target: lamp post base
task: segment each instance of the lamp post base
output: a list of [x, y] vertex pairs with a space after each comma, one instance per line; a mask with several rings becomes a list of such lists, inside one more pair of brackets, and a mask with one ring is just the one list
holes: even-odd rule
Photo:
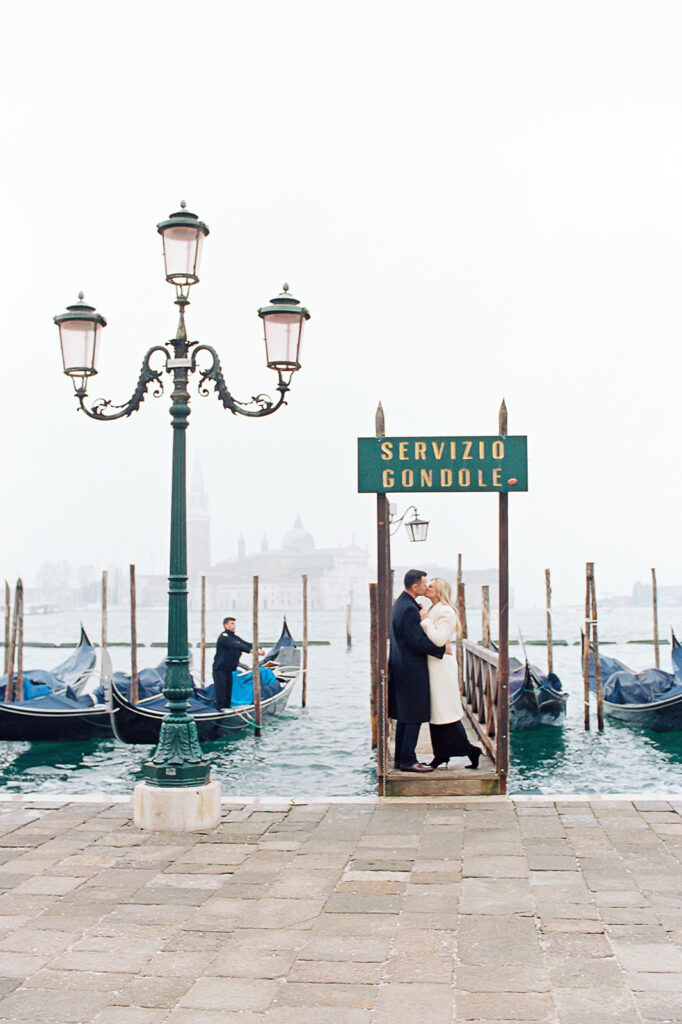
[[176, 787], [161, 787], [152, 785], [147, 782], [138, 783], [134, 789], [134, 824], [141, 829], [162, 832], [197, 832], [215, 828], [220, 824], [221, 802], [221, 793], [220, 784], [215, 780], [204, 785]]

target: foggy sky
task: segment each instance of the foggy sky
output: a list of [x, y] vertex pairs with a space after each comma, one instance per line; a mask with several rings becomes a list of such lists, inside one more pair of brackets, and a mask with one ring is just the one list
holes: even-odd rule
[[[356, 493], [356, 437], [372, 434], [377, 401], [382, 400], [391, 435], [495, 434], [501, 398], [507, 399], [510, 433], [529, 435], [529, 493], [510, 498], [511, 580], [519, 604], [544, 600], [544, 567], [552, 567], [556, 601], [581, 602], [585, 560], [595, 560], [599, 593], [623, 593], [656, 566], [660, 584], [681, 582], [678, 361], [681, 333], [682, 121], [682, 8], [677, 2], [351, 2], [134, 3], [15, 5], [4, 13], [0, 87], [4, 98], [2, 159], [4, 328], [2, 577], [31, 576], [45, 559], [163, 570], [167, 558], [171, 443], [167, 398], [148, 398], [130, 421], [98, 425], [77, 412], [71, 384], [62, 374], [54, 316], [82, 290], [109, 322], [91, 395], [125, 402], [135, 384], [145, 350], [175, 334], [173, 290], [164, 280], [160, 238], [154, 227], [184, 200], [211, 228], [188, 316], [189, 335], [218, 348], [229, 387], [238, 398], [273, 389], [276, 376], [265, 368], [259, 307], [280, 291], [283, 280], [312, 313], [288, 408], [261, 422], [233, 417], [212, 398], [192, 398], [189, 467], [198, 455], [210, 495], [215, 561], [234, 556], [240, 530], [254, 549], [265, 531], [275, 547], [299, 512], [319, 546], [374, 542], [374, 498]], [[394, 542], [394, 562], [455, 564], [460, 550], [469, 569], [495, 565], [497, 501], [486, 495], [436, 495], [417, 502], [432, 524], [428, 542], [415, 551], [402, 536]]]

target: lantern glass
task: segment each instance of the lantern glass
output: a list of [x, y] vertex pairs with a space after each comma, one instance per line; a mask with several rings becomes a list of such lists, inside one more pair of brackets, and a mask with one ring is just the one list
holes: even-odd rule
[[84, 378], [96, 374], [96, 360], [101, 339], [102, 325], [96, 321], [83, 319], [63, 320], [59, 325], [64, 372], [72, 378]]
[[304, 317], [300, 312], [296, 311], [269, 312], [263, 316], [265, 335], [267, 364], [269, 368], [285, 370], [296, 370], [300, 368], [300, 356]]
[[187, 286], [198, 282], [198, 276], [204, 233], [199, 227], [181, 225], [165, 227], [162, 231], [166, 277], [168, 281], [180, 286]]
[[405, 524], [408, 535], [411, 542], [422, 542], [426, 541], [428, 532], [429, 522], [419, 518], [417, 513], [413, 518]]

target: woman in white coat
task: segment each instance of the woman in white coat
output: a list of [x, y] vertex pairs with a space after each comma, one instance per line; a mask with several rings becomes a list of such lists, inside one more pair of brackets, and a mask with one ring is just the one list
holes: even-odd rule
[[[430, 727], [431, 739], [434, 756], [430, 766], [436, 768], [441, 764], [447, 764], [451, 757], [468, 756], [471, 762], [468, 768], [477, 769], [482, 750], [470, 743], [462, 721], [463, 712], [457, 676], [456, 660], [454, 656], [446, 654], [442, 659], [427, 656], [429, 677], [431, 708]], [[430, 610], [421, 609], [421, 625], [428, 638], [439, 647], [454, 640], [458, 619], [458, 613], [451, 599], [451, 584], [442, 578], [433, 578], [427, 586], [425, 595], [432, 603]]]

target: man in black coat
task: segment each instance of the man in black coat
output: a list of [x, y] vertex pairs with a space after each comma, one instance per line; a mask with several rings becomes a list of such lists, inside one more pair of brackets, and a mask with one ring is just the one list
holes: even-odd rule
[[438, 647], [427, 637], [420, 624], [420, 606], [416, 599], [426, 593], [426, 572], [411, 569], [404, 575], [404, 590], [394, 604], [392, 612], [388, 675], [389, 689], [389, 716], [397, 720], [395, 740], [395, 766], [404, 771], [427, 772], [432, 768], [417, 762], [416, 749], [421, 723], [430, 720], [430, 696], [427, 655], [442, 658], [446, 651], [446, 646]]
[[[212, 671], [215, 688], [215, 699], [217, 707], [229, 709], [231, 704], [232, 686], [232, 674], [237, 668], [242, 652], [247, 653], [252, 652], [252, 645], [238, 636], [235, 631], [236, 627], [236, 621], [234, 617], [226, 617], [223, 622], [224, 630], [217, 640], [215, 656]], [[259, 649], [259, 655], [263, 655], [265, 650]]]

